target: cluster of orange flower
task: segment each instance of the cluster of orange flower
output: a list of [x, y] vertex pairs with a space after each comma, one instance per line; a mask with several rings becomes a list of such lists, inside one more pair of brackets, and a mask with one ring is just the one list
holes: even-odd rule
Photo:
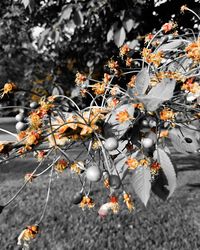
[[147, 63], [151, 63], [156, 67], [158, 67], [160, 65], [163, 58], [163, 52], [161, 51], [155, 52], [157, 53], [152, 53], [152, 50], [147, 48], [144, 48], [142, 52], [142, 55], [144, 59]]
[[189, 78], [182, 86], [182, 90], [185, 90], [190, 92], [194, 94], [199, 94], [200, 92], [200, 86], [198, 82], [194, 82], [194, 78]]
[[161, 71], [157, 72], [156, 71], [155, 75], [152, 76], [150, 81], [151, 85], [152, 86], [156, 86], [161, 80], [166, 78], [173, 79], [179, 82], [185, 82], [187, 80], [186, 76], [185, 76], [179, 72], [165, 71], [167, 72]]
[[170, 108], [167, 108], [163, 109], [160, 113], [160, 119], [164, 121], [172, 121], [173, 120], [175, 115], [173, 110], [169, 109]]
[[187, 47], [185, 49], [187, 56], [192, 59], [195, 63], [199, 63], [200, 61], [200, 36], [197, 40], [197, 41], [189, 43]]
[[89, 208], [89, 209], [94, 207], [95, 205], [95, 204], [92, 199], [93, 198], [91, 198], [88, 196], [83, 196], [82, 200], [81, 201], [79, 206], [80, 206], [84, 211], [85, 207]]
[[11, 82], [7, 82], [9, 83], [6, 83], [1, 91], [2, 92], [1, 97], [2, 99], [6, 93], [7, 94], [8, 94], [16, 90], [17, 89], [17, 85], [16, 87], [15, 83]]

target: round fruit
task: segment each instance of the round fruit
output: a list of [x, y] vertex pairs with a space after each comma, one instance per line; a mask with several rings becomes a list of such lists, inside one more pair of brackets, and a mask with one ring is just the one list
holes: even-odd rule
[[134, 49], [135, 51], [139, 51], [140, 49], [140, 47], [136, 46]]
[[110, 187], [115, 188], [113, 189], [118, 189], [121, 185], [121, 181], [118, 175], [110, 175], [109, 180]]
[[30, 104], [30, 108], [33, 108], [34, 109], [38, 107], [38, 103], [36, 102], [31, 102]]
[[109, 178], [109, 176], [108, 172], [104, 171], [103, 174], [103, 178], [104, 180], [108, 178]]
[[106, 138], [104, 145], [105, 149], [109, 151], [116, 150], [118, 147], [118, 140], [116, 138], [112, 137], [111, 137], [107, 139]]
[[88, 180], [95, 182], [99, 181], [101, 178], [101, 173], [100, 169], [96, 166], [93, 166], [89, 167], [86, 171], [86, 176]]
[[151, 128], [156, 127], [156, 121], [152, 119], [153, 120], [149, 120], [149, 127]]
[[22, 113], [20, 113], [15, 116], [16, 121], [20, 122], [24, 121], [24, 114]]
[[147, 120], [142, 120], [142, 126], [145, 127], [149, 127], [149, 124]]
[[27, 129], [28, 125], [27, 123], [24, 123], [20, 121], [16, 123], [16, 130], [18, 131], [22, 131]]
[[186, 98], [186, 101], [189, 103], [193, 102], [196, 98], [196, 96], [195, 95], [191, 93], [192, 94], [188, 94]]
[[143, 138], [141, 141], [142, 146], [145, 148], [149, 148], [153, 146], [153, 140], [150, 138]]
[[83, 193], [81, 192], [77, 192], [71, 199], [72, 204], [77, 205], [81, 202], [83, 197]]
[[181, 113], [176, 114], [176, 117], [175, 115], [176, 122], [181, 122], [185, 120], [185, 118], [184, 114], [180, 112]]

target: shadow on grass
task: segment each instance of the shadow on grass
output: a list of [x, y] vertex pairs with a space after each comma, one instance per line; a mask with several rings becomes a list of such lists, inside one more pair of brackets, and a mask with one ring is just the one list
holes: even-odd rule
[[[103, 187], [103, 182], [95, 183], [91, 194], [95, 201], [97, 206], [92, 210], [82, 211], [79, 207], [70, 204], [70, 199], [81, 188], [77, 178], [68, 171], [54, 178], [48, 209], [41, 227], [41, 231], [30, 250], [78, 250], [84, 249], [93, 250], [116, 249], [149, 250], [153, 249], [160, 250], [177, 249], [186, 250], [191, 249], [195, 250], [199, 249], [200, 244], [199, 231], [198, 226], [193, 222], [197, 221], [199, 214], [199, 200], [200, 196], [198, 178], [196, 170], [200, 170], [198, 166], [198, 159], [193, 159], [186, 157], [179, 159], [175, 158], [177, 169], [181, 172], [179, 182], [182, 182], [184, 186], [180, 186], [172, 197], [168, 200], [164, 202], [152, 194], [146, 209], [141, 203], [132, 190], [131, 179], [127, 178], [124, 184], [133, 197], [136, 208], [135, 212], [131, 213], [128, 212], [122, 200], [120, 200], [120, 212], [117, 216], [111, 214], [103, 220], [99, 218], [97, 213], [99, 206], [107, 201], [108, 193]], [[16, 247], [16, 238], [24, 227], [38, 219], [44, 204], [48, 180], [48, 175], [44, 175], [39, 179], [28, 185], [24, 192], [13, 205], [5, 209], [0, 218], [0, 249], [5, 250], [20, 249]], [[21, 179], [19, 177], [23, 178], [23, 174], [34, 169], [36, 162], [32, 159], [27, 160], [19, 159], [0, 168], [1, 186], [1, 201], [6, 200], [19, 188]], [[6, 178], [10, 179], [11, 183], [3, 182]], [[189, 192], [187, 187], [193, 188], [193, 192]]]
[[187, 184], [188, 187], [195, 188], [200, 188], [200, 183], [194, 183], [190, 184]]

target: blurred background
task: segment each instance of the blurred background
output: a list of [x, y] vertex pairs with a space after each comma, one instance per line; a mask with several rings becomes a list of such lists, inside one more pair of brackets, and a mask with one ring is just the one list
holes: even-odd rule
[[[162, 24], [171, 20], [176, 21], [179, 25], [179, 33], [185, 28], [193, 29], [198, 31], [197, 19], [190, 13], [184, 15], [180, 13], [180, 8], [183, 4], [187, 4], [190, 8], [199, 13], [199, 0], [100, 0], [45, 0], [41, 1], [37, 0], [9, 0], [0, 2], [0, 85], [3, 86], [7, 81], [12, 81], [22, 88], [27, 90], [31, 89], [39, 94], [48, 95], [54, 87], [62, 86], [66, 94], [70, 95], [74, 87], [74, 79], [77, 71], [93, 73], [93, 78], [98, 78], [102, 77], [103, 67], [111, 56], [116, 55], [120, 46], [124, 43], [128, 43], [131, 48], [134, 49], [133, 57], [140, 57], [140, 47], [143, 47], [144, 40], [144, 36], [150, 32], [154, 32], [160, 28]], [[21, 105], [25, 105], [32, 100], [38, 100], [36, 95], [31, 96], [24, 92], [17, 95], [13, 98], [5, 98], [1, 101], [1, 105], [16, 104]], [[13, 115], [10, 110], [1, 112], [1, 116]]]
[[[133, 56], [138, 57], [144, 42], [144, 36], [150, 32], [155, 32], [166, 22], [172, 20], [178, 23], [180, 34], [186, 28], [197, 32], [199, 28], [196, 20], [191, 13], [180, 15], [180, 7], [185, 4], [196, 12], [200, 14], [200, 0], [103, 0], [9, 0], [0, 2], [0, 88], [7, 82], [12, 81], [25, 90], [32, 90], [40, 94], [48, 95], [62, 88], [65, 94], [70, 95], [76, 90], [74, 82], [76, 71], [91, 73], [95, 79], [101, 78], [104, 67], [109, 58], [118, 53], [118, 49], [123, 43], [127, 43], [135, 51]], [[173, 160], [178, 170], [178, 187], [173, 197], [168, 201], [163, 201], [153, 195], [146, 209], [136, 197], [135, 201], [136, 211], [131, 214], [123, 207], [119, 215], [112, 215], [101, 221], [97, 214], [97, 207], [92, 211], [83, 211], [78, 207], [71, 205], [70, 198], [80, 187], [76, 179], [68, 173], [56, 179], [53, 185], [49, 208], [40, 234], [31, 248], [36, 250], [95, 249], [114, 249], [179, 250], [200, 249], [200, 183], [199, 179], [200, 173], [199, 156], [185, 156], [173, 153]], [[15, 204], [4, 211], [0, 218], [0, 249], [20, 249], [16, 244], [18, 235], [27, 224], [33, 223], [38, 218], [45, 199], [47, 181], [45, 176], [29, 186]], [[35, 163], [31, 157], [28, 161], [20, 159], [12, 163], [5, 164], [0, 171], [0, 201], [8, 199], [16, 192], [23, 182], [23, 176], [34, 167]], [[32, 101], [37, 101], [37, 96], [23, 92], [0, 100], [1, 107], [9, 105], [28, 105]], [[105, 191], [96, 187], [94, 194], [100, 197], [98, 203], [105, 202], [102, 197], [106, 197]], [[0, 116], [11, 116], [15, 115], [16, 110], [5, 110], [0, 112]], [[126, 185], [131, 193], [131, 180], [127, 180]]]

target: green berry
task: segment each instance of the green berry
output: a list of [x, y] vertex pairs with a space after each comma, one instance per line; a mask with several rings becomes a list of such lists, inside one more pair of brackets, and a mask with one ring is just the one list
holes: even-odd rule
[[149, 127], [149, 122], [145, 119], [146, 120], [142, 120], [142, 126], [145, 127]]
[[141, 143], [144, 148], [151, 148], [152, 147], [154, 143], [152, 139], [150, 138], [142, 138]]
[[16, 123], [16, 130], [19, 131], [23, 131], [27, 129], [28, 125], [27, 123], [24, 123], [20, 121]]
[[21, 122], [25, 121], [24, 120], [24, 114], [22, 113], [20, 113], [15, 116], [16, 121]]
[[75, 205], [77, 205], [81, 202], [83, 197], [83, 193], [81, 192], [77, 192], [71, 199], [71, 203]]
[[35, 109], [39, 106], [37, 102], [31, 102], [30, 104], [30, 108]]
[[90, 166], [86, 171], [86, 176], [88, 180], [95, 182], [99, 181], [101, 178], [101, 172], [99, 168], [100, 167], [94, 166]]
[[109, 183], [111, 188], [118, 189], [121, 185], [121, 181], [118, 175], [110, 175], [109, 179]]
[[151, 128], [156, 127], [156, 121], [152, 119], [153, 120], [149, 120], [149, 127]]
[[119, 144], [118, 145], [118, 140], [116, 138], [112, 137], [111, 137], [107, 139], [106, 138], [104, 145], [105, 149], [109, 151], [116, 150], [117, 149]]

